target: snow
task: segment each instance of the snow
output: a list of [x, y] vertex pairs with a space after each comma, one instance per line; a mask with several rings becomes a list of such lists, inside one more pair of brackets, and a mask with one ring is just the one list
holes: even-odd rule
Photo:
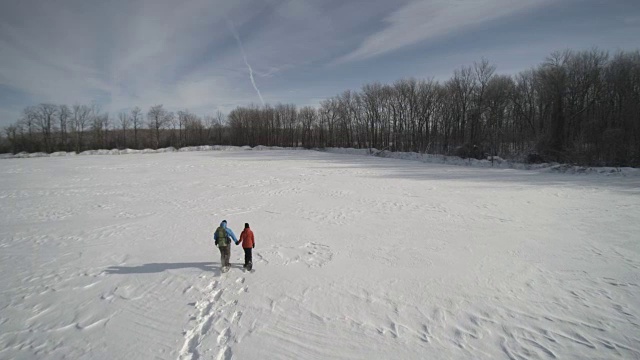
[[[489, 169], [476, 160], [451, 167], [447, 158], [377, 152], [377, 156], [364, 156], [368, 151], [337, 149], [317, 151], [228, 148], [199, 147], [186, 151], [126, 151], [133, 156], [21, 156], [0, 161], [0, 359], [256, 359], [356, 359], [385, 358], [404, 359], [640, 358], [640, 179], [631, 168], [615, 172], [579, 172], [551, 166], [521, 170], [506, 166]], [[233, 245], [229, 273], [219, 273], [219, 253], [210, 237], [223, 218], [238, 235], [247, 221], [256, 235], [253, 273], [242, 271], [243, 250]]]
[[[443, 164], [476, 167], [487, 167], [507, 169], [534, 170], [578, 174], [589, 174], [596, 173], [606, 175], [640, 176], [640, 169], [629, 167], [588, 167], [554, 163], [528, 164], [509, 161], [496, 156], [481, 160], [473, 159], [464, 159], [459, 157], [411, 152], [391, 152], [387, 150], [343, 148], [324, 148], [313, 150], [332, 153], [382, 157], [406, 160], [420, 161], [424, 163]], [[87, 150], [78, 155], [111, 155], [146, 154], [172, 152], [213, 151], [230, 151], [245, 150], [262, 151], [285, 150], [306, 150], [302, 148], [286, 148], [274, 146], [265, 146], [261, 145], [253, 147], [247, 146], [238, 147], [234, 146], [207, 145], [199, 146], [183, 147], [179, 149], [171, 147], [167, 148], [135, 150], [131, 149], [93, 150]], [[40, 152], [30, 153], [22, 152], [18, 154], [0, 154], [0, 159], [45, 157], [76, 156], [76, 152], [57, 152], [49, 154]]]

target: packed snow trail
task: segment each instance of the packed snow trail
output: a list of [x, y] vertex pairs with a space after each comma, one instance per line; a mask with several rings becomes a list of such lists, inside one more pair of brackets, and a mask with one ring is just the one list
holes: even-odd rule
[[[109, 156], [9, 159], [0, 162], [0, 358], [95, 359], [245, 359], [404, 358], [409, 359], [640, 358], [640, 222], [640, 180], [636, 177], [553, 174], [521, 170], [471, 168], [309, 151], [227, 151]], [[255, 273], [244, 272], [242, 247], [232, 246], [230, 272], [220, 274], [220, 256], [212, 241], [213, 232], [223, 218], [237, 234], [248, 221], [257, 237], [253, 258]]]

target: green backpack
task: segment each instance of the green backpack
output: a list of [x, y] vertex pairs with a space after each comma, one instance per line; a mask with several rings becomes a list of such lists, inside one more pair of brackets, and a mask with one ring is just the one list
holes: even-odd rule
[[228, 236], [226, 230], [221, 226], [216, 229], [216, 231], [218, 242], [218, 247], [223, 247], [228, 246], [229, 241], [228, 240]]

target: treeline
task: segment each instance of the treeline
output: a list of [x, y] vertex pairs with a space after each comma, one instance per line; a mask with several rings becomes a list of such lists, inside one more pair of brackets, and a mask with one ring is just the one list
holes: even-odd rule
[[555, 161], [589, 165], [640, 166], [640, 52], [621, 52], [611, 57], [607, 52], [593, 50], [580, 52], [567, 51], [554, 53], [536, 68], [512, 76], [495, 74], [495, 68], [486, 59], [455, 71], [452, 78], [442, 83], [431, 80], [404, 79], [391, 84], [366, 84], [359, 92], [348, 91], [323, 101], [318, 108], [304, 107], [298, 110], [290, 105], [237, 108], [228, 115], [228, 126], [232, 144], [320, 147], [346, 147], [388, 149], [392, 151], [409, 151], [481, 158], [491, 154], [507, 158], [516, 158], [527, 161]]
[[175, 114], [167, 111], [160, 105], [152, 107], [145, 115], [138, 107], [113, 119], [93, 107], [78, 105], [71, 107], [43, 104], [25, 109], [23, 119], [5, 129], [4, 149], [10, 151], [77, 151], [100, 148], [176, 147], [208, 144], [322, 147], [346, 147], [388, 149], [392, 151], [411, 151], [481, 158], [492, 155], [529, 161], [556, 161], [587, 165], [640, 166], [640, 52], [620, 52], [613, 55], [595, 49], [581, 52], [566, 51], [554, 53], [537, 67], [512, 76], [495, 74], [495, 67], [485, 60], [460, 68], [446, 81], [406, 79], [391, 84], [369, 83], [359, 91], [347, 91], [321, 102], [318, 107], [298, 107], [291, 105], [237, 107], [225, 117], [221, 114], [201, 118], [185, 110]]
[[86, 150], [123, 148], [139, 149], [148, 148], [193, 146], [205, 144], [222, 143], [226, 140], [223, 114], [219, 112], [216, 116], [207, 116], [202, 118], [186, 110], [175, 113], [168, 111], [161, 105], [152, 106], [145, 114], [138, 106], [128, 112], [120, 112], [115, 119], [107, 113], [102, 113], [97, 105], [75, 105], [71, 107], [64, 105], [42, 104], [24, 109], [22, 118], [13, 125], [4, 128], [4, 140], [0, 145], [0, 152], [43, 152], [70, 151], [81, 152]]

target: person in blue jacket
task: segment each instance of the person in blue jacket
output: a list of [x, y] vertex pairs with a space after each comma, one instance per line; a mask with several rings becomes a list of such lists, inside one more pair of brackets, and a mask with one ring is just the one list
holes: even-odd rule
[[221, 255], [221, 265], [223, 270], [227, 270], [230, 266], [230, 243], [231, 239], [237, 246], [238, 241], [234, 233], [231, 229], [227, 227], [227, 221], [223, 220], [220, 225], [216, 230], [214, 234], [215, 245], [217, 245], [220, 251]]

